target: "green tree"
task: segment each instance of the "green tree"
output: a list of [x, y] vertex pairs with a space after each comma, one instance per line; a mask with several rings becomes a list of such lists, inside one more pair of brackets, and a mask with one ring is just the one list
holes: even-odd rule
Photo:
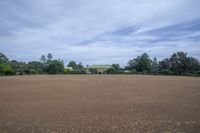
[[158, 71], [158, 72], [162, 74], [169, 75], [173, 74], [174, 73], [170, 70], [171, 68], [171, 64], [169, 59], [167, 58], [165, 59], [163, 59], [163, 60], [159, 62]]
[[0, 74], [1, 76], [6, 75], [14, 75], [15, 74], [10, 65], [9, 64], [1, 63], [0, 66]]
[[9, 60], [4, 54], [0, 52], [0, 63], [7, 63]]
[[144, 53], [142, 55], [137, 57], [137, 58], [134, 59], [129, 61], [128, 64], [129, 68], [133, 70], [136, 70], [138, 72], [150, 72], [151, 68], [151, 64], [152, 62], [148, 54]]
[[169, 59], [167, 58], [159, 62], [159, 69], [162, 70], [170, 70], [171, 64]]
[[171, 74], [182, 75], [194, 73], [199, 70], [199, 61], [196, 59], [192, 57], [188, 57], [187, 54], [188, 53], [180, 52], [176, 52], [178, 53], [173, 53], [169, 59], [167, 58], [159, 62], [159, 64], [160, 72], [164, 74], [168, 73]]
[[27, 70], [28, 68], [27, 73], [28, 74], [41, 74], [45, 72], [44, 64], [38, 61], [31, 61], [33, 62], [29, 62], [27, 65]]
[[46, 70], [48, 74], [60, 74], [64, 73], [64, 66], [63, 61], [57, 60], [53, 60], [48, 62]]
[[120, 65], [118, 64], [112, 64], [112, 66], [115, 70], [115, 73], [119, 73], [120, 69]]
[[152, 62], [152, 71], [151, 69], [152, 73], [158, 73], [159, 67], [159, 65], [156, 57], [155, 56]]
[[191, 73], [198, 69], [198, 64], [199, 66], [198, 60], [195, 59], [191, 57], [187, 57], [187, 53], [182, 52], [179, 52], [172, 54], [170, 58], [169, 59], [171, 64], [171, 68], [170, 68], [173, 73], [179, 75], [189, 73]]
[[171, 71], [175, 74], [182, 74], [185, 70], [186, 72], [186, 68], [187, 64], [186, 65], [187, 61], [187, 54], [183, 52], [179, 52], [175, 53], [172, 55], [171, 56], [169, 60], [170, 60], [171, 66]]
[[10, 62], [9, 63], [11, 67], [17, 75], [21, 75], [25, 74], [25, 73], [27, 69], [27, 64], [24, 62], [18, 62], [14, 60], [13, 60]]
[[49, 61], [53, 59], [53, 57], [51, 53], [50, 52], [47, 56], [47, 60]]
[[83, 67], [82, 63], [78, 63], [80, 64], [77, 64], [77, 69], [80, 70], [84, 70], [84, 65]]
[[187, 73], [197, 73], [195, 72], [200, 71], [200, 62], [196, 59], [192, 57], [188, 57], [187, 69]]
[[117, 73], [115, 68], [109, 68], [108, 71], [107, 69], [105, 73], [110, 74], [116, 74]]
[[46, 58], [45, 55], [42, 55], [40, 59], [44, 64], [46, 62]]
[[85, 74], [86, 72], [86, 70], [85, 70], [83, 65], [80, 63], [78, 64], [74, 61], [70, 61], [68, 65], [66, 66], [71, 67], [74, 69], [68, 73], [72, 74]]
[[78, 68], [76, 62], [74, 61], [70, 61], [68, 65], [66, 66], [71, 67], [74, 69], [77, 69]]
[[89, 68], [89, 72], [92, 74], [97, 74], [98, 72], [96, 68]]

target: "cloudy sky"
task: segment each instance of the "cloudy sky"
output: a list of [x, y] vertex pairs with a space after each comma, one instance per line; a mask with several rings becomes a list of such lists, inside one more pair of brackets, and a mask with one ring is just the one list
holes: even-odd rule
[[60, 58], [64, 60], [66, 65], [71, 59], [84, 64], [103, 64], [120, 63], [120, 65], [126, 65], [128, 60], [146, 52], [153, 58], [155, 55], [159, 60], [169, 56], [174, 52], [179, 51], [184, 51], [198, 59], [200, 59], [200, 0], [116, 0], [0, 0], [0, 52], [5, 54], [11, 59], [22, 61], [26, 61], [39, 60], [42, 54], [52, 53], [55, 58]]

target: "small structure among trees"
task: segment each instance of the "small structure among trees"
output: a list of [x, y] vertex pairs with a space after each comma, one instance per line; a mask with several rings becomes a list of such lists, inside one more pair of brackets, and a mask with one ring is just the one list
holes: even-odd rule
[[89, 71], [93, 74], [102, 74], [106, 73], [110, 70], [114, 68], [110, 65], [93, 65], [89, 67]]

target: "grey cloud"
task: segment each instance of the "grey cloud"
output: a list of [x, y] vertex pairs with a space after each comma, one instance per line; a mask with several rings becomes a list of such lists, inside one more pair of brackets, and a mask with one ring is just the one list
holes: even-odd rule
[[185, 51], [199, 59], [200, 59], [198, 52], [200, 52], [199, 47], [200, 40], [198, 39], [199, 35], [200, 17], [199, 0], [153, 0], [150, 2], [147, 0], [96, 0], [36, 0], [32, 1], [22, 0], [9, 0], [3, 1], [0, 1], [0, 51], [5, 53], [11, 58], [26, 61], [37, 60], [41, 54], [52, 52], [56, 58], [64, 59], [66, 63], [72, 59], [85, 64], [99, 63], [114, 63], [118, 62], [122, 65], [126, 65], [127, 60], [138, 55], [142, 52], [148, 52], [153, 56], [157, 56], [161, 59], [167, 56], [171, 53], [180, 50]]

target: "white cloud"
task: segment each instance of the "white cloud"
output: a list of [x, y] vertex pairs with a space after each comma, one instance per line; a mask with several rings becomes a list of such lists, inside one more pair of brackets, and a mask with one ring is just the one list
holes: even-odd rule
[[[153, 56], [157, 56], [163, 58], [167, 56], [171, 53], [180, 50], [188, 51], [188, 53], [200, 59], [197, 53], [200, 52], [199, 47], [199, 41], [194, 41], [190, 38], [199, 34], [199, 29], [183, 36], [162, 36], [158, 34], [147, 34], [147, 32], [153, 30], [172, 25], [194, 20], [199, 21], [200, 17], [200, 11], [199, 7], [200, 3], [198, 0], [152, 0], [151, 2], [147, 0], [95, 0], [75, 0], [36, 0], [32, 1], [20, 0], [17, 2], [13, 0], [9, 1], [0, 1], [0, 8], [0, 42], [1, 52], [5, 52], [10, 58], [15, 59], [28, 61], [34, 59], [38, 59], [41, 54], [52, 52], [55, 56], [65, 60], [66, 62], [72, 59], [85, 64], [100, 63], [114, 63], [118, 62], [122, 65], [126, 65], [126, 63], [130, 58], [138, 55], [142, 52], [148, 52]], [[128, 27], [137, 27], [137, 30], [127, 35], [120, 34], [120, 29], [125, 29]], [[180, 39], [186, 40], [184, 39], [188, 37], [187, 41], [180, 41]], [[119, 30], [118, 34], [113, 34], [114, 32]], [[177, 39], [177, 41], [173, 41], [169, 39]]]

